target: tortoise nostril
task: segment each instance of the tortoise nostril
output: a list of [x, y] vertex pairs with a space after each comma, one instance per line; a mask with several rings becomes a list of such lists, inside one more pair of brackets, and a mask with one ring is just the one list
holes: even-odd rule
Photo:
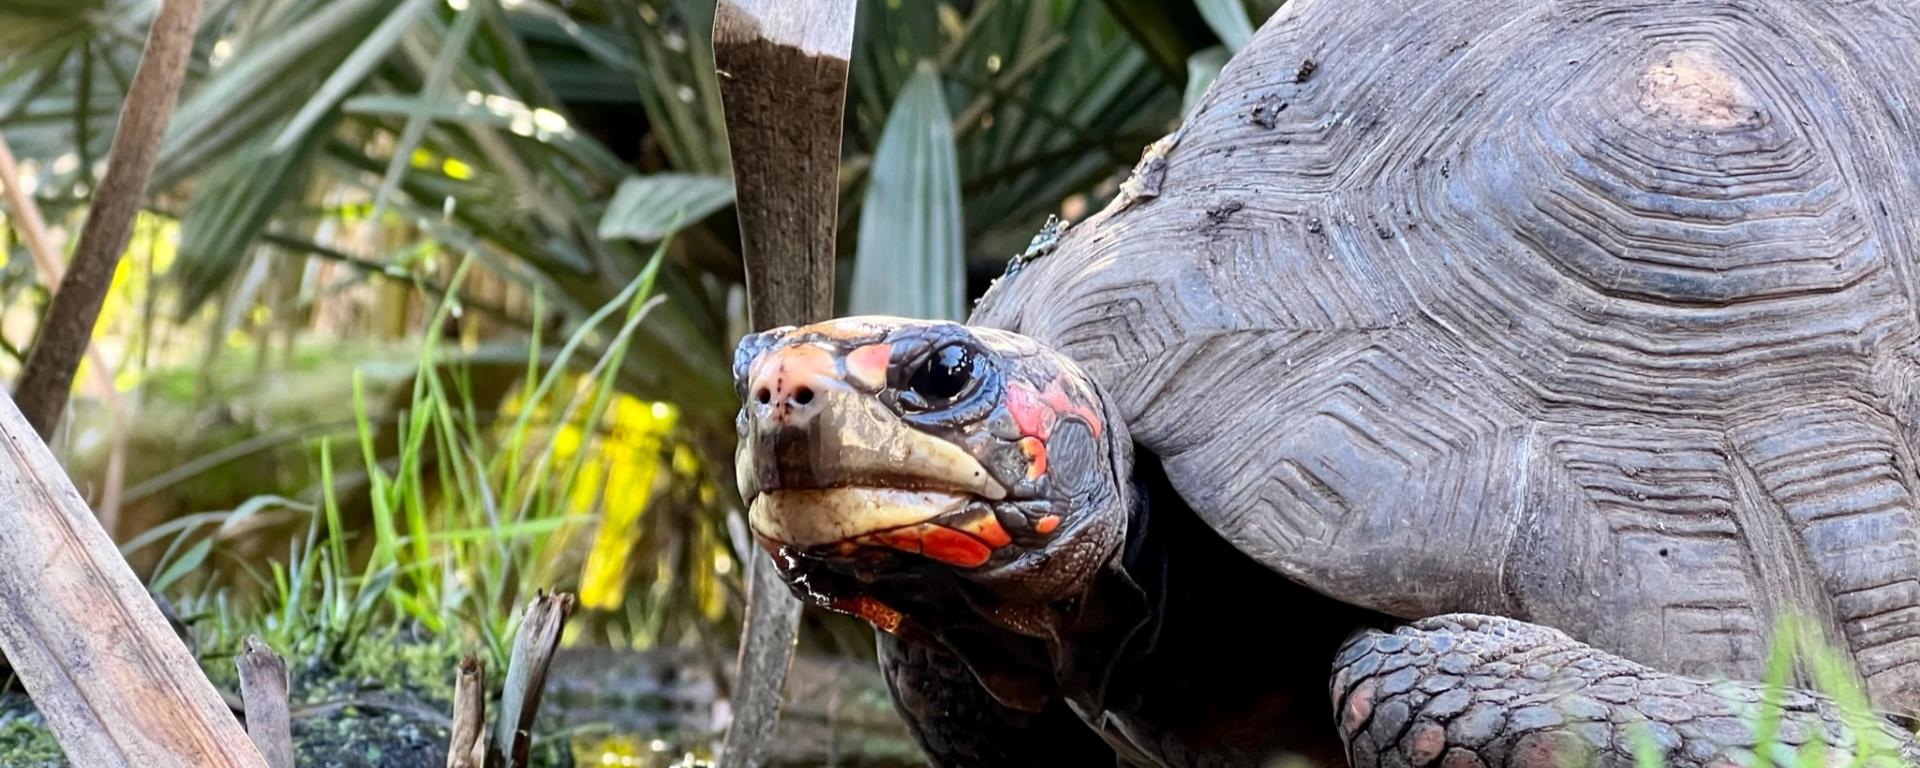
[[803, 346], [774, 351], [770, 358], [754, 363], [757, 369], [746, 382], [746, 392], [751, 399], [746, 402], [759, 418], [769, 419], [768, 427], [799, 427], [812, 411], [827, 404], [829, 391], [838, 385], [835, 359], [823, 347]]

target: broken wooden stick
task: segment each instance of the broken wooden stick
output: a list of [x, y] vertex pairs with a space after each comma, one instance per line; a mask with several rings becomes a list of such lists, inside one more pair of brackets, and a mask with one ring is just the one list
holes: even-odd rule
[[575, 604], [575, 597], [569, 593], [538, 594], [527, 608], [515, 637], [505, 675], [499, 709], [486, 759], [486, 768], [522, 768], [527, 765], [532, 741], [532, 731], [553, 655], [558, 646], [562, 630]]
[[72, 764], [92, 768], [264, 768], [265, 763], [188, 650], [82, 500], [57, 461], [9, 398], [0, 401], [0, 556], [0, 646]]
[[[856, 0], [718, 0], [713, 39], [736, 192], [736, 210], [742, 234], [750, 325], [757, 329], [824, 319], [832, 313], [840, 141], [856, 7]], [[765, 556], [748, 560], [748, 607], [732, 699], [733, 720], [721, 748], [720, 765], [726, 768], [758, 767], [777, 722], [801, 608]]]
[[293, 768], [294, 763], [290, 721], [290, 692], [286, 662], [255, 635], [244, 640], [244, 647], [236, 662], [248, 735], [270, 768]]
[[477, 768], [484, 763], [484, 740], [486, 697], [484, 666], [477, 655], [471, 654], [462, 658], [459, 664], [454, 693], [451, 734], [447, 764], [447, 768]]

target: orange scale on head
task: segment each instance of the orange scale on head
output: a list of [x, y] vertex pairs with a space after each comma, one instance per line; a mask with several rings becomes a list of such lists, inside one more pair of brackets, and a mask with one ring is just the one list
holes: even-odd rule
[[868, 622], [877, 628], [890, 634], [898, 631], [904, 617], [900, 612], [871, 597], [861, 596], [850, 598], [842, 598], [831, 601], [828, 606], [830, 609], [855, 616]]
[[1025, 477], [1030, 481], [1036, 480], [1045, 475], [1048, 465], [1047, 448], [1040, 439], [1032, 437], [1024, 437], [1017, 442], [1030, 463]]
[[996, 549], [1011, 543], [1011, 537], [991, 513], [978, 516], [953, 527]]

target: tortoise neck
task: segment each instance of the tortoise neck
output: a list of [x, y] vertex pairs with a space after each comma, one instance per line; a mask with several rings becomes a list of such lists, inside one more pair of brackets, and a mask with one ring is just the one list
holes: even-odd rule
[[1136, 447], [1133, 453], [1133, 464], [1129, 487], [1123, 496], [1125, 531], [1123, 539], [1113, 556], [1115, 564], [1128, 573], [1133, 574], [1137, 571], [1158, 571], [1162, 569], [1165, 551], [1153, 537], [1152, 510], [1166, 501], [1155, 502], [1157, 498], [1173, 492], [1157, 457], [1141, 448]]
[[1082, 593], [1053, 605], [1054, 624], [1050, 636], [1054, 676], [1063, 693], [1091, 712], [1106, 709], [1109, 687], [1122, 664], [1149, 656], [1158, 641], [1164, 621], [1168, 570], [1174, 542], [1151, 521], [1158, 499], [1166, 503], [1177, 503], [1162, 496], [1171, 492], [1156, 456], [1135, 447], [1131, 481], [1123, 494], [1125, 536], [1106, 563], [1097, 570]]

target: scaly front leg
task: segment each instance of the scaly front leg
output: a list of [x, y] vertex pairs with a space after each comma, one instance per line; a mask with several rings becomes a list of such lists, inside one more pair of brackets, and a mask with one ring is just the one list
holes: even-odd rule
[[1774, 745], [1763, 749], [1755, 742], [1766, 686], [1749, 682], [1712, 681], [1660, 672], [1575, 641], [1557, 630], [1511, 619], [1456, 613], [1417, 621], [1389, 633], [1371, 629], [1351, 637], [1336, 659], [1332, 692], [1340, 730], [1353, 766], [1406, 766], [1552, 768], [1573, 765], [1632, 766], [1637, 738], [1649, 744], [1667, 766], [1793, 765], [1791, 753], [1818, 739], [1828, 746], [1829, 761], [1845, 765], [1862, 742], [1872, 751], [1871, 765], [1920, 765], [1914, 737], [1882, 717], [1872, 717], [1863, 734], [1849, 728], [1838, 705], [1826, 697], [1794, 689], [1775, 692], [1779, 715]]

